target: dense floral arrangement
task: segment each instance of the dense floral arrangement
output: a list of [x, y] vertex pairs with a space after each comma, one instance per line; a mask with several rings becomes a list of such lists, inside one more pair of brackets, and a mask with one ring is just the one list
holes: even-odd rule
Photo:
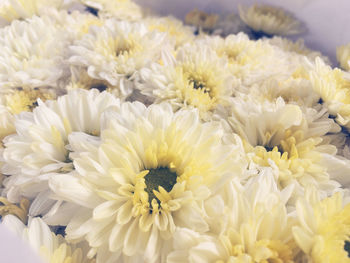
[[96, 262], [197, 262], [350, 262], [350, 156], [349, 141], [350, 119], [350, 98], [349, 47], [339, 47], [338, 56], [342, 69], [332, 67], [327, 57], [306, 47], [302, 41], [294, 42], [276, 35], [289, 35], [303, 32], [303, 25], [291, 15], [278, 8], [262, 6], [239, 7], [239, 15], [232, 14], [224, 18], [196, 10], [186, 16], [187, 25], [172, 17], [158, 17], [127, 0], [85, 0], [66, 2], [59, 0], [4, 0], [0, 5], [1, 28], [0, 33], [0, 147], [1, 184], [0, 211], [2, 224], [21, 236], [47, 262], [63, 263]]

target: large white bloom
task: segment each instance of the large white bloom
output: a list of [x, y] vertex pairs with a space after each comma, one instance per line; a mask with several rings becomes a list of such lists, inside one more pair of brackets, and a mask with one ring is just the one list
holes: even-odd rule
[[147, 108], [142, 103], [123, 103], [119, 112], [106, 112], [106, 126], [101, 135], [101, 146], [90, 145], [88, 150], [76, 151], [74, 166], [80, 177], [77, 181], [77, 174], [51, 178], [50, 185], [57, 195], [65, 200], [82, 205], [85, 209], [78, 212], [67, 226], [67, 239], [80, 239], [84, 237], [97, 252], [97, 261], [100, 255], [109, 252], [112, 258], [118, 258], [120, 254], [137, 258], [142, 262], [159, 262], [168, 249], [165, 241], [170, 240], [177, 227], [186, 227], [202, 233], [209, 231], [209, 226], [205, 219], [206, 215], [202, 207], [206, 200], [214, 194], [220, 192], [226, 182], [241, 172], [241, 164], [237, 162], [239, 154], [233, 145], [223, 145], [222, 141], [223, 131], [217, 122], [201, 124], [197, 110], [185, 110], [174, 113], [169, 103], [154, 105]]
[[[54, 176], [61, 173], [66, 173], [73, 169], [73, 165], [70, 156], [71, 148], [68, 141], [68, 136], [74, 132], [81, 132], [74, 138], [82, 140], [98, 140], [93, 135], [98, 136], [100, 131], [100, 122], [101, 114], [110, 106], [119, 106], [119, 100], [115, 99], [112, 95], [105, 92], [100, 94], [97, 90], [86, 91], [77, 89], [70, 92], [54, 101], [47, 101], [44, 103], [38, 99], [38, 105], [33, 112], [26, 112], [17, 116], [15, 121], [16, 133], [7, 137], [4, 141], [4, 147], [3, 156], [4, 164], [1, 171], [8, 176], [4, 182], [8, 199], [12, 202], [18, 202], [22, 196], [31, 200], [36, 199], [35, 203], [31, 207], [30, 214], [34, 215], [42, 213], [46, 209], [55, 202], [50, 200], [50, 192], [47, 181], [50, 176]], [[43, 204], [47, 204], [46, 208]]]
[[350, 209], [349, 198], [342, 192], [334, 193], [331, 197], [321, 198], [315, 188], [309, 188], [304, 198], [300, 198], [297, 203], [297, 213], [299, 224], [293, 228], [293, 235], [298, 245], [308, 257], [309, 262], [317, 262], [324, 263], [337, 262], [344, 263], [350, 261]]
[[0, 30], [0, 45], [3, 49], [0, 53], [0, 80], [1, 92], [7, 92], [11, 88], [15, 88], [20, 87], [24, 88], [47, 87], [56, 87], [59, 83], [69, 72], [69, 68], [64, 63], [64, 55], [67, 48], [68, 42], [63, 30], [56, 26], [55, 22], [48, 17], [38, 18], [40, 17], [34, 17], [25, 21], [14, 21], [11, 25]]
[[259, 180], [250, 180], [244, 188], [236, 180], [229, 185], [231, 189], [226, 200], [232, 200], [232, 202], [224, 202], [228, 206], [226, 211], [230, 217], [230, 221], [228, 225], [224, 227], [220, 235], [215, 236], [201, 235], [190, 230], [184, 229], [178, 229], [174, 236], [173, 251], [167, 256], [167, 263], [184, 262], [256, 262], [293, 262], [293, 258], [296, 254], [295, 245], [291, 236], [291, 226], [294, 220], [287, 214], [285, 203], [289, 197], [290, 191], [279, 192], [275, 181], [271, 172], [267, 169], [260, 173]]
[[173, 106], [175, 110], [183, 107], [193, 107], [198, 109], [203, 117], [214, 110], [219, 105], [227, 105], [232, 94], [237, 84], [234, 77], [230, 73], [227, 66], [227, 60], [224, 58], [220, 58], [206, 45], [187, 45], [178, 50], [175, 58], [169, 53], [164, 55], [161, 63], [154, 63], [148, 68], [141, 70], [141, 79], [145, 82], [140, 87], [141, 93], [150, 97], [157, 103], [164, 101], [170, 102]]
[[2, 219], [2, 224], [23, 239], [40, 257], [45, 263], [92, 263], [96, 260], [87, 258], [88, 247], [86, 243], [76, 244], [68, 244], [63, 236], [51, 232], [50, 228], [45, 224], [41, 218], [33, 218], [29, 221], [28, 226], [24, 225], [19, 219], [9, 214]]
[[90, 77], [100, 80], [106, 81], [116, 89], [116, 94], [120, 97], [126, 97], [132, 92], [133, 86], [133, 81], [135, 80], [137, 71], [149, 64], [152, 61], [157, 61], [160, 57], [160, 51], [168, 46], [166, 44], [166, 34], [154, 32], [149, 32], [146, 26], [141, 23], [134, 23], [110, 19], [105, 22], [104, 26], [100, 27], [91, 26], [90, 33], [85, 35], [81, 40], [77, 40], [70, 48], [72, 53], [69, 60], [73, 65], [86, 68]]

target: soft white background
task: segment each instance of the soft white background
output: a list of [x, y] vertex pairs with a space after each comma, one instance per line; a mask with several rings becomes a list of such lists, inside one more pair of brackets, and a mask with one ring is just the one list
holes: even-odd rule
[[[350, 32], [349, 28], [350, 24], [350, 0], [262, 0], [264, 1], [242, 0], [190, 0], [137, 0], [142, 4], [163, 15], [172, 14], [180, 18], [184, 18], [184, 15], [195, 8], [210, 12], [216, 12], [222, 14], [233, 12], [237, 12], [237, 4], [239, 3], [248, 5], [256, 2], [272, 4], [282, 6], [293, 13], [306, 24], [308, 28], [308, 32], [301, 36], [305, 41], [308, 46], [321, 51], [327, 55], [335, 62], [335, 50], [337, 46], [346, 44], [350, 42]], [[5, 263], [33, 263], [40, 262], [33, 255], [32, 251], [0, 225], [0, 253], [1, 257], [0, 262]]]
[[180, 18], [184, 18], [184, 15], [195, 8], [210, 12], [224, 13], [234, 12], [238, 13], [237, 8], [238, 3], [248, 5], [255, 3], [266, 3], [281, 6], [290, 11], [307, 25], [309, 31], [305, 34], [300, 36], [304, 39], [307, 46], [320, 51], [329, 56], [334, 63], [335, 61], [335, 51], [337, 46], [346, 44], [350, 42], [350, 0], [263, 0], [261, 1], [247, 0], [161, 0], [138, 0], [136, 1], [156, 11], [161, 14], [172, 14]]

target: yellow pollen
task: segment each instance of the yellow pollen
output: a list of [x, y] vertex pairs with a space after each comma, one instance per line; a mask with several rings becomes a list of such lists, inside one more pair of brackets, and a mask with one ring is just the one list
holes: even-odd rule
[[37, 105], [36, 101], [39, 98], [44, 101], [49, 99], [53, 99], [52, 95], [48, 93], [44, 93], [37, 89], [31, 90], [24, 90], [20, 88], [13, 93], [6, 96], [6, 105], [13, 114], [18, 114], [24, 111], [32, 111]]

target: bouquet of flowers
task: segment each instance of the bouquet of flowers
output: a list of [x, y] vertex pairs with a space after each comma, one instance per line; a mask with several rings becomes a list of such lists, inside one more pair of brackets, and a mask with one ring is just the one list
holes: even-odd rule
[[165, 262], [169, 263], [198, 262], [264, 263], [269, 262], [350, 262], [350, 151], [349, 147], [350, 105], [350, 46], [339, 47], [337, 55], [342, 69], [332, 67], [327, 57], [306, 47], [302, 40], [295, 42], [282, 37], [301, 33], [305, 27], [290, 14], [277, 7], [255, 5], [250, 7], [240, 6], [239, 13], [224, 17], [195, 10], [186, 15], [186, 24], [173, 17], [160, 17], [128, 0], [3, 0], [0, 6], [0, 169], [1, 187], [0, 207], [1, 223], [25, 240], [46, 262], [67, 263]]

